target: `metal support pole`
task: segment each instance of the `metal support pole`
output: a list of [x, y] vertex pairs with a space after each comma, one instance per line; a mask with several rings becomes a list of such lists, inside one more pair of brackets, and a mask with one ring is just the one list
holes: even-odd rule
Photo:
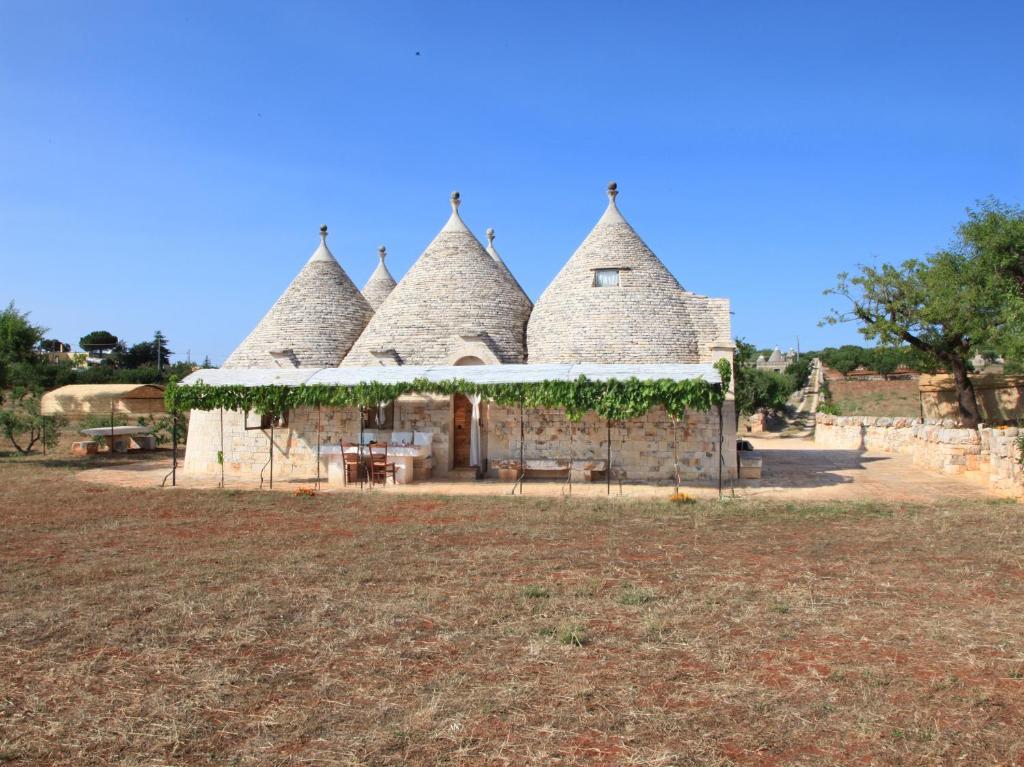
[[677, 429], [678, 421], [675, 416], [670, 416], [672, 420], [673, 430], [673, 453], [674, 467], [675, 493], [678, 497], [680, 480], [678, 458], [678, 442]]
[[574, 422], [569, 418], [569, 468], [567, 484], [568, 488], [568, 494], [571, 498], [572, 488], [572, 479], [574, 460], [573, 448]]
[[723, 426], [723, 415], [721, 402], [717, 404], [718, 416], [719, 438], [718, 452], [719, 454], [718, 471], [718, 492], [719, 500], [722, 500], [722, 469], [724, 461], [723, 447], [724, 443]]
[[360, 490], [364, 490], [363, 477], [363, 455], [362, 453], [364, 437], [364, 408], [361, 404], [359, 407], [359, 414], [360, 432], [359, 443], [357, 447], [357, 473], [359, 480]]
[[219, 408], [220, 430], [220, 453], [219, 457], [220, 469], [220, 488], [224, 488], [225, 484], [224, 453], [223, 409], [224, 408]]
[[512, 489], [511, 494], [515, 495], [517, 487], [519, 488], [519, 494], [522, 496], [526, 470], [524, 455], [525, 426], [524, 421], [525, 417], [524, 412], [524, 400], [520, 399], [520, 438], [519, 461], [520, 468], [515, 482]]
[[178, 443], [178, 411], [175, 409], [172, 419], [172, 487], [176, 486], [177, 453]]
[[109, 451], [113, 456], [114, 448], [114, 433], [115, 423], [114, 410], [115, 406], [114, 399], [111, 400], [110, 425], [110, 440]]
[[318, 403], [317, 408], [318, 417], [317, 422], [317, 470], [315, 487], [318, 491], [320, 488], [320, 480], [321, 476], [320, 471], [321, 443], [321, 405]]
[[611, 465], [611, 430], [610, 419], [606, 419], [607, 435], [606, 476], [606, 492], [610, 497]]
[[273, 458], [274, 436], [274, 416], [272, 416], [270, 424], [269, 453], [269, 466], [270, 470], [269, 481], [269, 489], [273, 490]]

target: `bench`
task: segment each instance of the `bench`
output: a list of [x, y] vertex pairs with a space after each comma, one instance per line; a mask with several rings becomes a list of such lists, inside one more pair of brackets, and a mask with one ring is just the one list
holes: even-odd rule
[[[526, 477], [567, 479], [570, 472], [570, 463], [568, 459], [525, 459]], [[580, 459], [572, 461], [572, 480], [590, 482], [604, 478], [607, 464], [605, 460]], [[496, 459], [489, 462], [491, 467], [497, 470], [498, 478], [503, 481], [514, 481], [520, 477], [520, 464], [518, 460], [508, 459]]]

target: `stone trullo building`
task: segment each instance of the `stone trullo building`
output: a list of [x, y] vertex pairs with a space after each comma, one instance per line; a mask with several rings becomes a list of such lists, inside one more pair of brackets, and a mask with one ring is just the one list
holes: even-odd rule
[[[327, 247], [325, 226], [316, 251], [279, 299], [219, 371], [200, 371], [192, 377], [229, 384], [272, 379], [285, 384], [305, 381], [324, 367], [359, 378], [388, 375], [379, 366], [512, 365], [516, 371], [544, 371], [560, 363], [635, 366], [687, 364], [702, 377], [717, 376], [710, 364], [733, 356], [729, 300], [699, 295], [685, 289], [631, 227], [616, 206], [617, 187], [611, 183], [607, 209], [534, 306], [494, 247], [494, 231], [488, 228], [485, 248], [461, 219], [459, 193], [453, 193], [451, 216], [406, 274], [396, 283], [385, 265], [382, 245], [379, 264], [360, 293]], [[675, 429], [661, 407], [634, 421], [610, 424], [592, 412], [571, 427], [561, 411], [527, 408], [521, 423], [518, 410], [461, 396], [414, 395], [361, 414], [356, 408], [293, 411], [275, 430], [271, 449], [268, 426], [257, 414], [193, 411], [186, 451], [185, 472], [219, 475], [222, 466], [227, 475], [259, 475], [273, 450], [275, 476], [299, 478], [316, 475], [316, 446], [357, 440], [363, 427], [385, 441], [393, 434], [428, 434], [432, 457], [427, 468], [435, 478], [472, 465], [491, 476], [523, 455], [528, 465], [566, 458], [604, 460], [610, 451], [612, 474], [629, 480], [670, 481], [675, 473], [674, 451], [684, 479], [713, 479], [719, 471], [719, 443], [723, 444], [721, 467], [725, 477], [735, 476], [735, 414], [731, 395], [724, 405], [721, 431], [717, 412], [691, 413]]]

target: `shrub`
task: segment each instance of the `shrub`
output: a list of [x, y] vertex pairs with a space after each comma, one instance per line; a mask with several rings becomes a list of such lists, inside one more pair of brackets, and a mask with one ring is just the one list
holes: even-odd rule
[[589, 640], [585, 627], [578, 623], [571, 622], [562, 624], [555, 633], [555, 636], [560, 643], [572, 646], [583, 647]]
[[619, 596], [618, 600], [620, 604], [630, 606], [638, 606], [646, 604], [655, 600], [657, 596], [653, 590], [638, 588], [627, 584], [622, 590]]
[[534, 584], [523, 587], [522, 592], [523, 596], [534, 599], [539, 598], [546, 598], [550, 596], [550, 592], [542, 586]]
[[12, 400], [8, 406], [0, 410], [0, 431], [8, 439], [18, 452], [24, 455], [29, 454], [38, 442], [45, 448], [56, 447], [62, 428], [68, 423], [63, 416], [45, 416], [40, 414], [40, 399], [38, 394], [21, 391], [12, 393]]

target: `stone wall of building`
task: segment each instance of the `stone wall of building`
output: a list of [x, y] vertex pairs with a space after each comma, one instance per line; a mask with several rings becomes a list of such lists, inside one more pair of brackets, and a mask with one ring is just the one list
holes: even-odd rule
[[[716, 480], [718, 468], [717, 412], [688, 414], [675, 428], [664, 410], [659, 406], [641, 418], [625, 422], [613, 422], [611, 429], [611, 464], [614, 476], [625, 480], [671, 482], [675, 475], [672, 445], [675, 441], [681, 480]], [[551, 459], [606, 460], [608, 449], [608, 428], [605, 420], [592, 412], [576, 423], [569, 422], [563, 411], [554, 409], [527, 409], [524, 421], [524, 456], [527, 461]], [[492, 475], [498, 462], [517, 462], [520, 455], [520, 416], [518, 408], [490, 405], [487, 410], [484, 431]], [[736, 477], [734, 402], [729, 400], [723, 408], [723, 441], [726, 461], [723, 467], [723, 478]]]
[[[447, 474], [451, 466], [450, 432], [451, 428], [451, 400], [447, 397], [425, 396], [400, 397], [395, 406], [394, 431], [433, 432], [432, 447], [435, 478]], [[316, 475], [318, 413], [316, 408], [300, 408], [289, 413], [287, 427], [274, 429], [274, 478], [310, 478]], [[270, 430], [246, 429], [244, 413], [236, 411], [223, 411], [223, 455], [225, 476], [258, 477], [270, 459]], [[221, 411], [192, 411], [184, 467], [186, 473], [216, 476], [221, 472], [217, 454], [221, 449]], [[357, 442], [360, 434], [359, 412], [356, 408], [337, 409], [324, 407], [319, 414], [321, 445], [337, 445], [341, 440]], [[391, 431], [378, 432], [380, 438], [389, 439]], [[321, 470], [326, 472], [326, 462], [322, 460]], [[257, 416], [250, 416], [250, 421], [258, 420]]]
[[[223, 444], [224, 474], [228, 477], [269, 477], [270, 430], [246, 429], [244, 413], [223, 411], [223, 443], [220, 411], [192, 411], [184, 465], [185, 474], [219, 476], [221, 470], [217, 454]], [[672, 422], [660, 407], [642, 418], [611, 426], [613, 472], [627, 480], [671, 482], [674, 476]], [[395, 405], [394, 431], [433, 432], [433, 477], [444, 477], [452, 468], [452, 401], [450, 397], [412, 396], [400, 398]], [[316, 408], [304, 408], [290, 412], [287, 427], [273, 429], [275, 479], [307, 479], [315, 476], [318, 416]], [[718, 474], [717, 412], [691, 414], [679, 422], [676, 432], [680, 474], [682, 480], [715, 480]], [[520, 430], [518, 409], [489, 404], [482, 407], [481, 430], [482, 454], [488, 458], [491, 476], [496, 474], [498, 462], [519, 460]], [[570, 424], [561, 410], [527, 409], [525, 423], [525, 454], [527, 459], [569, 458]], [[591, 413], [572, 427], [572, 454], [576, 460], [604, 460], [607, 452], [607, 422]], [[341, 440], [356, 442], [360, 434], [357, 409], [323, 409], [319, 415], [321, 445], [336, 444]], [[735, 477], [735, 416], [731, 399], [723, 408], [725, 458], [724, 478]], [[388, 441], [392, 432], [382, 431], [378, 437]], [[322, 461], [321, 472], [326, 477], [326, 462]]]
[[815, 444], [822, 449], [853, 450], [909, 454], [916, 465], [951, 475], [974, 473], [987, 477], [991, 486], [998, 491], [1024, 495], [1024, 479], [1017, 442], [1020, 429], [983, 427], [972, 429], [958, 427], [952, 419], [928, 420], [901, 418], [817, 415], [815, 432]]

